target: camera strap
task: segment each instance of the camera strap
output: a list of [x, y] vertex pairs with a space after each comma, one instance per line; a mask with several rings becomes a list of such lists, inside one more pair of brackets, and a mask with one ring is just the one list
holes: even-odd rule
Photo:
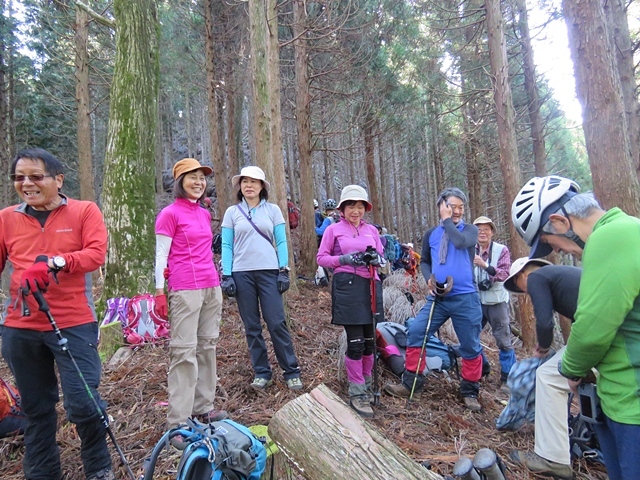
[[[479, 284], [481, 280], [482, 277], [487, 277], [485, 278], [489, 279], [489, 276], [483, 268], [478, 267], [478, 271], [476, 275], [476, 283]], [[494, 241], [491, 241], [488, 250], [487, 249], [488, 254], [487, 265], [491, 265], [492, 250]], [[476, 248], [477, 254], [481, 256], [480, 248], [479, 244], [476, 244]]]

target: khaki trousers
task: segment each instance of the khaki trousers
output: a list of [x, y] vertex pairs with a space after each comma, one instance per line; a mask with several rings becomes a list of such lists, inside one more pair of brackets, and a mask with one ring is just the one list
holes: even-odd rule
[[568, 399], [570, 391], [568, 380], [558, 373], [558, 363], [561, 358], [566, 347], [562, 347], [555, 355], [540, 366], [536, 371], [535, 425], [535, 453], [548, 460], [565, 465], [571, 465], [570, 448], [568, 425]]
[[220, 286], [206, 289], [174, 291], [168, 293], [171, 336], [169, 347], [170, 357], [168, 380], [169, 403], [167, 421], [168, 428], [172, 428], [186, 421], [188, 417], [206, 413], [212, 409], [217, 385], [216, 354], [222, 308], [222, 294]]

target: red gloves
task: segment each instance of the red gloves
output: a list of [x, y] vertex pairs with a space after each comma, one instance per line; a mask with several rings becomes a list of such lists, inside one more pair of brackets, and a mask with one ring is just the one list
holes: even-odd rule
[[160, 318], [164, 319], [168, 319], [168, 308], [166, 294], [161, 294], [159, 295], [155, 295], [155, 300], [154, 311]]
[[49, 277], [50, 271], [47, 262], [36, 262], [24, 271], [22, 275], [20, 285], [23, 291], [26, 293], [37, 290], [45, 293], [50, 282]]

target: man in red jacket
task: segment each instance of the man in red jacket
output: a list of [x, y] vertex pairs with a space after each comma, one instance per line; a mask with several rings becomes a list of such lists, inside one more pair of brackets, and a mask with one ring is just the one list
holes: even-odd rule
[[[23, 203], [0, 210], [0, 273], [9, 264], [11, 269], [10, 294], [2, 336], [2, 353], [13, 374], [22, 397], [22, 408], [27, 418], [23, 467], [26, 478], [56, 480], [62, 477], [59, 452], [56, 442], [57, 419], [56, 404], [60, 398], [54, 365], [59, 372], [65, 407], [69, 420], [74, 423], [81, 441], [81, 454], [85, 475], [88, 480], [114, 480], [104, 425], [68, 353], [62, 350], [47, 316], [39, 310], [33, 296], [23, 294], [39, 291], [44, 294], [54, 318], [93, 395], [103, 409], [107, 406], [97, 392], [100, 380], [101, 366], [96, 347], [98, 328], [92, 296], [91, 272], [104, 263], [107, 244], [107, 231], [101, 213], [95, 203], [70, 199], [60, 193], [64, 180], [63, 165], [55, 156], [43, 149], [34, 148], [20, 151], [11, 165], [10, 178]], [[59, 283], [51, 281], [51, 272], [55, 272]], [[23, 305], [29, 306], [30, 314], [24, 315]]]

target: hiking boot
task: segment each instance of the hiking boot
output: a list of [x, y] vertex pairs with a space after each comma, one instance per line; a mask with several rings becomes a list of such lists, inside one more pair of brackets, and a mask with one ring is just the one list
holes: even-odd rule
[[300, 378], [301, 377], [296, 377], [286, 380], [286, 384], [289, 389], [294, 390], [302, 390], [303, 388], [303, 384]]
[[[403, 383], [398, 384], [389, 384], [385, 385], [384, 390], [386, 393], [392, 396], [402, 398], [409, 398], [411, 394], [411, 390], [407, 388]], [[421, 396], [421, 392], [416, 389], [413, 394], [413, 399], [419, 399]]]
[[87, 480], [115, 480], [115, 475], [112, 469], [110, 467], [101, 470], [95, 473], [88, 477], [87, 476]]
[[357, 396], [350, 396], [349, 401], [351, 407], [361, 416], [366, 418], [370, 418], [374, 416], [374, 413], [368, 400], [365, 395], [359, 395]]
[[261, 377], [255, 377], [253, 381], [250, 385], [252, 388], [260, 390], [264, 390], [265, 389], [273, 383], [271, 379], [269, 379]]
[[480, 411], [482, 408], [480, 404], [477, 399], [478, 398], [472, 397], [463, 397], [464, 404], [466, 408], [472, 411]]
[[508, 396], [510, 395], [510, 390], [506, 382], [502, 382], [500, 388], [499, 387], [499, 392]]
[[571, 465], [560, 464], [546, 459], [533, 452], [529, 452], [514, 450], [508, 456], [515, 462], [525, 467], [532, 472], [538, 474], [550, 476], [557, 479], [568, 480], [573, 478], [573, 473]]
[[229, 418], [228, 413], [224, 410], [219, 410], [213, 409], [208, 412], [200, 415], [197, 415], [196, 418], [203, 423], [207, 424], [216, 421], [224, 420]]

